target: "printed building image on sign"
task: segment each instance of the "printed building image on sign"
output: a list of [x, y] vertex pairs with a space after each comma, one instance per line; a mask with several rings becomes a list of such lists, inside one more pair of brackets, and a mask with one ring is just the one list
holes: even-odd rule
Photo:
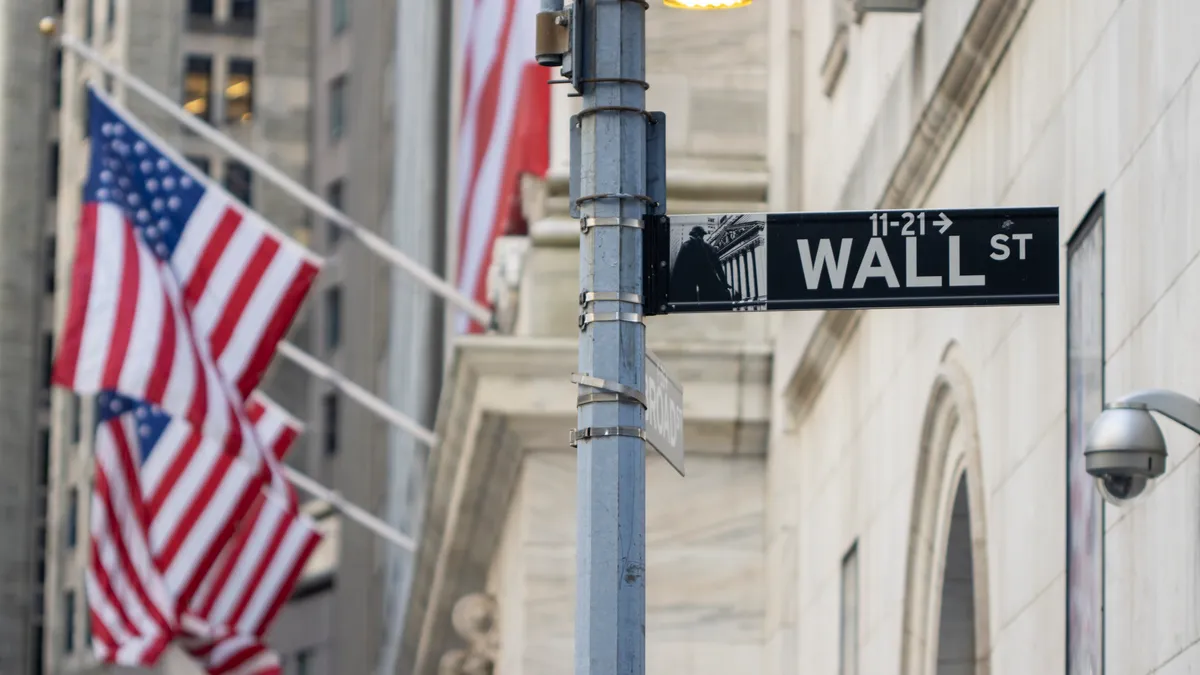
[[667, 217], [666, 255], [668, 266], [666, 312], [733, 311], [1042, 304], [1059, 303], [1058, 207], [901, 211], [895, 210], [808, 213], [688, 215]]

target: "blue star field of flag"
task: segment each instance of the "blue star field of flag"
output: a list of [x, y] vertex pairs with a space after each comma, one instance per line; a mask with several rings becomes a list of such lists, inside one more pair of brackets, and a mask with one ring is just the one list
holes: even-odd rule
[[167, 414], [157, 407], [133, 398], [109, 391], [104, 391], [97, 395], [97, 424], [103, 424], [122, 415], [131, 414], [136, 422], [137, 440], [140, 460], [144, 463], [153, 451], [171, 419]]
[[106, 202], [122, 209], [128, 222], [132, 223], [140, 238], [159, 259], [168, 261], [179, 241], [183, 229], [206, 189], [205, 184], [192, 169], [179, 165], [143, 135], [89, 86], [89, 126], [92, 143], [89, 173], [83, 196], [84, 202]]

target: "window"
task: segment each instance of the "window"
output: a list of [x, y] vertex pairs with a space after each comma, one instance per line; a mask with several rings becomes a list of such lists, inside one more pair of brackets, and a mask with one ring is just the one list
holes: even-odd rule
[[73, 398], [71, 435], [71, 442], [75, 444], [79, 443], [81, 439], [81, 427], [82, 399], [77, 393]]
[[188, 162], [192, 164], [199, 170], [206, 175], [211, 175], [210, 170], [210, 161], [208, 157], [197, 155], [187, 155], [185, 158]]
[[214, 0], [189, 0], [189, 15], [207, 18], [212, 18], [214, 11]]
[[332, 0], [332, 14], [331, 21], [333, 34], [338, 35], [348, 26], [349, 20], [349, 13], [348, 0]]
[[44, 675], [43, 651], [44, 631], [43, 627], [40, 623], [33, 626], [31, 652], [31, 671], [32, 675]]
[[[328, 202], [340, 211], [344, 209], [343, 205], [344, 181], [339, 179], [332, 182], [327, 186], [326, 193]], [[327, 232], [327, 245], [329, 249], [334, 249], [340, 240], [343, 228], [329, 220], [326, 224]]]
[[232, 0], [231, 9], [231, 18], [236, 21], [253, 23], [256, 18], [256, 8], [257, 4], [256, 0]]
[[64, 595], [63, 634], [63, 649], [64, 653], [69, 654], [73, 652], [75, 648], [75, 594], [73, 590], [67, 590]]
[[68, 550], [74, 549], [77, 540], [78, 508], [78, 489], [75, 487], [71, 487], [68, 492], [67, 496], [66, 515], [65, 538], [65, 544]]
[[326, 349], [332, 351], [340, 346], [341, 330], [341, 315], [342, 295], [340, 286], [331, 286], [325, 292]]
[[90, 648], [93, 642], [92, 617], [90, 608], [85, 607], [84, 610], [85, 632], [85, 639], [86, 645]]
[[1089, 428], [1102, 409], [1104, 400], [1104, 304], [1105, 300], [1104, 269], [1104, 201], [1102, 196], [1092, 208], [1068, 243], [1066, 304], [1067, 320], [1067, 436], [1066, 449], [1067, 501], [1067, 557], [1066, 602], [1067, 671], [1103, 673], [1104, 577], [1104, 504], [1085, 469], [1083, 453]]
[[859, 609], [857, 543], [855, 541], [843, 558], [841, 568], [841, 596], [839, 640], [839, 675], [858, 675], [858, 607]]
[[43, 338], [42, 371], [42, 387], [47, 390], [47, 395], [52, 383], [54, 348], [53, 334], [47, 333]]
[[230, 58], [228, 66], [228, 76], [225, 92], [225, 118], [227, 123], [247, 122], [251, 120], [253, 111], [254, 61], [248, 59], [236, 58]]
[[44, 288], [45, 292], [50, 293], [54, 293], [56, 286], [56, 238], [53, 236], [47, 237], [45, 253]]
[[296, 675], [309, 675], [310, 671], [310, 666], [312, 658], [312, 649], [305, 649], [297, 652], [296, 655]]
[[48, 479], [50, 455], [50, 445], [51, 435], [49, 429], [44, 428], [39, 431], [38, 464], [37, 485], [45, 487], [48, 483]]
[[208, 56], [188, 55], [185, 61], [185, 73], [183, 86], [184, 94], [183, 107], [189, 112], [206, 121], [210, 120], [212, 76], [212, 58]]
[[87, 0], [86, 6], [85, 23], [85, 29], [86, 41], [90, 43], [94, 36], [94, 18], [95, 14], [94, 7], [94, 0]]
[[63, 53], [61, 48], [55, 49], [55, 65], [52, 77], [52, 103], [55, 110], [61, 109], [62, 95], [62, 87]]
[[48, 150], [47, 173], [47, 194], [49, 198], [53, 199], [57, 197], [58, 189], [58, 179], [60, 155], [60, 150], [59, 143], [56, 141], [50, 144]]
[[336, 455], [338, 448], [338, 430], [339, 416], [338, 395], [336, 391], [325, 394], [322, 401], [324, 435], [323, 442], [325, 455]]
[[225, 186], [228, 191], [248, 206], [252, 206], [252, 175], [250, 169], [245, 165], [235, 160], [227, 160], [225, 167]]
[[331, 142], [339, 141], [344, 132], [346, 110], [345, 112], [347, 80], [346, 76], [340, 76], [331, 81], [329, 88], [329, 133]]
[[113, 39], [112, 30], [115, 25], [116, 4], [118, 0], [107, 0], [106, 19], [106, 24], [108, 31], [108, 39]]

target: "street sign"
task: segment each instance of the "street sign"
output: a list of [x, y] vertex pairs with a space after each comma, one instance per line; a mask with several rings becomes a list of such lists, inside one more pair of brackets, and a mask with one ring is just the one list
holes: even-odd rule
[[645, 358], [645, 397], [646, 401], [645, 424], [646, 441], [683, 477], [684, 474], [683, 417], [683, 394], [681, 386], [668, 375], [652, 352], [647, 348]]
[[1013, 208], [851, 211], [802, 213], [741, 213], [647, 217], [647, 246], [644, 279], [648, 300], [647, 315], [687, 312], [1059, 304], [1059, 232], [1057, 207]]

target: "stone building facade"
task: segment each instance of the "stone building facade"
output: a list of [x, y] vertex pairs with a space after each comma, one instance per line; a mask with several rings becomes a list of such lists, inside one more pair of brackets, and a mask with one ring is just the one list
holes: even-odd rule
[[[778, 0], [720, 14], [675, 12], [653, 2], [647, 18], [649, 107], [668, 112], [670, 213], [1048, 205], [1060, 207], [1062, 302], [1059, 306], [811, 312], [652, 317], [646, 339], [683, 386], [689, 476], [681, 479], [654, 455], [647, 459], [647, 673], [817, 675], [1096, 673], [1185, 673], [1200, 667], [1195, 561], [1200, 521], [1198, 438], [1166, 421], [1169, 468], [1150, 494], [1128, 506], [1100, 505], [1080, 469], [1081, 432], [1105, 401], [1146, 386], [1200, 394], [1200, 362], [1191, 355], [1200, 336], [1200, 238], [1194, 184], [1200, 170], [1196, 95], [1200, 9], [1185, 0], [927, 0], [919, 13], [860, 12], [843, 0]], [[526, 185], [530, 235], [499, 241], [493, 278], [507, 334], [460, 339], [454, 346], [439, 413], [439, 432], [400, 668], [415, 675], [481, 672], [484, 663], [500, 675], [566, 673], [572, 666], [575, 516], [574, 461], [564, 438], [574, 423], [575, 314], [578, 226], [566, 216], [566, 119], [574, 102], [558, 95], [555, 114], [554, 169], [545, 182]], [[1075, 542], [1090, 526], [1094, 540]]]

